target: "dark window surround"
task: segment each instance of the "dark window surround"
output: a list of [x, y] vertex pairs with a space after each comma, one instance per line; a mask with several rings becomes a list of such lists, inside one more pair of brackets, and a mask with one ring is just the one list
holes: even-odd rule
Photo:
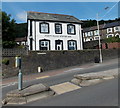
[[[62, 24], [56, 23], [55, 24], [55, 33], [58, 34], [62, 34]], [[59, 33], [56, 32], [56, 25], [60, 25], [61, 29], [61, 32]]]
[[70, 50], [69, 47], [69, 42], [72, 41], [76, 43], [76, 51], [77, 49], [77, 41], [75, 40], [68, 40], [67, 42], [68, 46], [68, 50]]
[[[76, 30], [75, 25], [71, 24], [67, 24], [67, 34], [75, 35], [76, 34]], [[68, 27], [70, 26], [74, 26], [74, 33], [68, 33]]]
[[50, 40], [46, 39], [43, 39], [39, 40], [39, 49], [41, 49], [41, 44], [40, 46], [41, 41], [49, 41], [49, 51], [50, 49]]
[[[44, 22], [40, 22], [42, 23], [39, 23], [39, 31], [40, 33], [49, 34], [49, 30], [50, 32], [49, 28], [50, 29], [49, 27], [49, 23]], [[47, 24], [48, 26], [48, 32], [41, 32], [41, 24]]]
[[30, 19], [30, 36], [32, 36], [32, 21]]
[[55, 39], [55, 50], [57, 50], [57, 42], [56, 44], [57, 41], [61, 41], [62, 43], [62, 51], [63, 49], [63, 40], [58, 40], [60, 39], [56, 40]]

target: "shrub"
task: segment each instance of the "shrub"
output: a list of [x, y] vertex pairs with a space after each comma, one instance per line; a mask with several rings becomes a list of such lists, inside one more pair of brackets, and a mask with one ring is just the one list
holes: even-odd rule
[[110, 38], [106, 38], [105, 41], [108, 43], [110, 43], [113, 42], [111, 43], [116, 42], [120, 42], [120, 38], [118, 37], [108, 37]]
[[6, 59], [6, 58], [2, 60], [2, 63], [6, 65], [9, 65], [9, 59]]

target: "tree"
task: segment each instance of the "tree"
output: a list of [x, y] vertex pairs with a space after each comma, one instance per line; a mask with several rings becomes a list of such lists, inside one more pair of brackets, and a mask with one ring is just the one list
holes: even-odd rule
[[2, 12], [2, 34], [3, 48], [13, 48], [15, 45], [15, 24], [16, 26], [15, 20], [10, 18], [11, 17], [10, 13], [8, 16], [6, 12]]

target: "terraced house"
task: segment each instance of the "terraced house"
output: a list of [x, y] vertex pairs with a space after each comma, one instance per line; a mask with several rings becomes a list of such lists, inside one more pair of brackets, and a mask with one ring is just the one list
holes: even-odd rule
[[[100, 35], [101, 39], [103, 39], [111, 37], [118, 36], [120, 39], [120, 21], [116, 21], [118, 22], [106, 23], [108, 24], [103, 24], [99, 26], [100, 30]], [[83, 34], [84, 42], [95, 40], [98, 40], [99, 39], [97, 26], [92, 26], [94, 27], [83, 28]]]
[[39, 50], [82, 50], [83, 48], [82, 43], [82, 39], [81, 24], [82, 22], [78, 19], [73, 16], [68, 15], [56, 14], [47, 13], [35, 12], [27, 12], [27, 16], [28, 32], [27, 43], [28, 41], [29, 50], [34, 50], [32, 51]]

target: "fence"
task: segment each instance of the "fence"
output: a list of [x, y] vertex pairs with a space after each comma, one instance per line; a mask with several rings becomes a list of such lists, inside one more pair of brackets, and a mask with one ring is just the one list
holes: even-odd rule
[[22, 49], [18, 48], [13, 48], [15, 49], [2, 49], [2, 56], [5, 57], [13, 57], [17, 55], [28, 55], [28, 50], [25, 48], [20, 48]]

